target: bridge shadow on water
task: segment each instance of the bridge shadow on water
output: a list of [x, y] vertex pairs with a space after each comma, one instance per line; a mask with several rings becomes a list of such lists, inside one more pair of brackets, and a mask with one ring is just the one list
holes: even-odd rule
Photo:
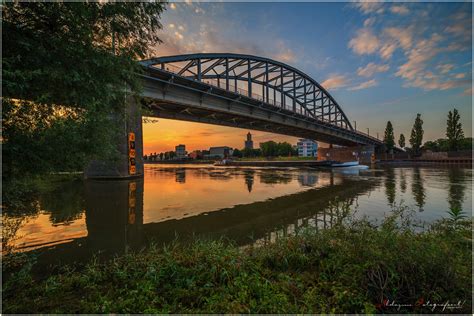
[[[64, 264], [85, 262], [95, 255], [102, 259], [142, 249], [151, 243], [160, 245], [171, 242], [176, 239], [186, 242], [196, 238], [217, 239], [223, 237], [230, 239], [239, 245], [244, 245], [256, 242], [270, 242], [279, 236], [294, 232], [298, 228], [307, 225], [322, 227], [330, 226], [334, 219], [332, 215], [333, 201], [345, 201], [351, 205], [359, 195], [369, 192], [379, 185], [379, 181], [358, 181], [343, 177], [342, 181], [334, 182], [334, 175], [329, 173], [330, 181], [326, 187], [309, 189], [302, 192], [274, 198], [269, 200], [236, 206], [180, 219], [170, 219], [154, 223], [144, 223], [144, 179], [115, 181], [85, 181], [83, 185], [85, 217], [87, 236], [74, 239], [70, 241], [40, 248], [30, 251], [38, 254], [38, 269], [42, 270], [52, 266], [60, 266]], [[272, 177], [267, 172], [260, 175], [260, 183], [284, 183], [291, 180], [287, 174]], [[257, 176], [253, 170], [245, 170], [241, 176], [244, 184], [250, 192]], [[303, 185], [311, 186], [316, 180], [312, 175], [299, 175], [298, 181]], [[176, 169], [176, 182], [183, 182], [186, 178], [186, 172], [181, 169]]]

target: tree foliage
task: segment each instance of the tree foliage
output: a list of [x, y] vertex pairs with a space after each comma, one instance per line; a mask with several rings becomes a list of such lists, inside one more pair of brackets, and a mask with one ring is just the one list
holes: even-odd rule
[[417, 114], [414, 125], [411, 132], [410, 140], [410, 144], [414, 153], [417, 154], [420, 152], [421, 144], [422, 146], [423, 135], [424, 133], [422, 125], [423, 125], [423, 121], [421, 118], [421, 114]]
[[69, 3], [59, 2], [43, 3], [39, 2], [29, 3], [8, 2], [3, 4], [3, 56], [2, 60], [3, 116], [3, 159], [8, 173], [24, 171], [32, 172], [81, 168], [88, 160], [100, 156], [110, 156], [114, 149], [111, 140], [115, 135], [117, 123], [123, 116], [123, 107], [127, 91], [136, 92], [140, 91], [140, 83], [136, 75], [139, 69], [135, 59], [147, 57], [151, 47], [160, 41], [156, 33], [161, 27], [159, 20], [164, 5], [160, 3]]
[[395, 141], [393, 127], [391, 122], [389, 121], [388, 120], [386, 127], [384, 137], [384, 143], [388, 151], [389, 151], [393, 149], [395, 145]]
[[242, 156], [248, 158], [254, 157], [258, 157], [262, 155], [262, 153], [261, 149], [255, 149], [246, 148], [242, 149]]
[[232, 155], [233, 157], [242, 158], [243, 154], [242, 151], [236, 148], [233, 151], [233, 155]]
[[284, 142], [278, 143], [274, 141], [268, 141], [266, 142], [260, 143], [260, 147], [262, 156], [266, 157], [287, 156], [295, 155], [296, 154], [294, 149], [293, 149], [292, 145], [287, 142]]
[[400, 134], [399, 138], [398, 143], [401, 148], [404, 148], [405, 146], [405, 138], [404, 134]]
[[446, 135], [448, 140], [449, 146], [449, 150], [454, 151], [459, 150], [460, 144], [464, 138], [464, 134], [462, 129], [462, 125], [460, 121], [460, 116], [456, 108], [448, 113], [447, 126]]
[[[438, 139], [434, 141], [428, 141], [424, 143], [423, 148], [425, 150], [429, 150], [435, 152], [445, 152], [450, 151], [450, 147], [449, 140], [447, 139]], [[457, 150], [472, 150], [473, 146], [473, 138], [463, 138], [463, 139], [459, 141], [458, 145]]]

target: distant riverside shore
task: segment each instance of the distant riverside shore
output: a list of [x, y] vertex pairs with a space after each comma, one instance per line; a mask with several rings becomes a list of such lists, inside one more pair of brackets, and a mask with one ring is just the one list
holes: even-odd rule
[[216, 161], [212, 160], [167, 160], [163, 161], [144, 161], [145, 164], [212, 164]]
[[[308, 167], [329, 166], [331, 163], [331, 161], [304, 160], [303, 160], [233, 160], [235, 161], [230, 161], [224, 166], [234, 166], [257, 167]], [[215, 161], [203, 160], [177, 160], [173, 161], [172, 160], [168, 161], [146, 162], [144, 164], [214, 164]]]

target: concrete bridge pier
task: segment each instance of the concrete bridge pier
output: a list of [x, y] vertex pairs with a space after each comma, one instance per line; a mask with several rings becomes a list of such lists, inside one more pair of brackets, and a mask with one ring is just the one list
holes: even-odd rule
[[142, 123], [141, 104], [134, 96], [128, 96], [124, 119], [123, 114], [117, 113], [114, 118], [119, 125], [117, 137], [115, 139], [118, 152], [118, 156], [110, 160], [96, 160], [91, 162], [86, 168], [84, 172], [85, 179], [124, 179], [143, 176], [143, 140]]

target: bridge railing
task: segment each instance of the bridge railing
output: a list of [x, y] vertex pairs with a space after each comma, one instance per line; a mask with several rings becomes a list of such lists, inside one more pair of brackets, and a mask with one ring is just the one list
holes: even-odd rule
[[[292, 105], [283, 104], [271, 98], [266, 99], [261, 95], [257, 93], [252, 93], [250, 94], [248, 90], [240, 88], [236, 86], [229, 82], [227, 90], [226, 85], [225, 79], [221, 80], [215, 79], [210, 79], [206, 78], [206, 79], [201, 80], [201, 82], [218, 88], [223, 90], [232, 92], [257, 100], [276, 107], [282, 109], [290, 111], [304, 116], [313, 118], [303, 107], [299, 106], [294, 110]], [[183, 68], [178, 66], [169, 64], [165, 64], [163, 70], [176, 74], [180, 73]], [[336, 125], [329, 119], [323, 116], [315, 118], [319, 121], [328, 125], [339, 128], [344, 129], [349, 129], [341, 126]], [[374, 141], [379, 141], [378, 139], [360, 131], [352, 130], [352, 132], [364, 137], [372, 139]], [[181, 76], [186, 78], [188, 76], [182, 75]]]
[[[266, 101], [261, 94], [253, 93], [250, 94], [248, 90], [237, 87], [234, 85], [229, 83], [229, 90], [226, 89], [226, 84], [217, 79], [203, 79], [201, 82], [205, 83], [224, 90], [234, 92], [241, 95], [272, 105], [276, 107], [291, 111], [293, 111], [293, 107], [290, 105], [286, 105], [282, 106], [282, 103], [270, 98], [269, 97]], [[174, 65], [166, 64], [164, 70], [176, 74], [177, 74], [184, 68]], [[309, 116], [305, 112], [303, 108], [297, 106], [296, 113], [302, 115]]]

